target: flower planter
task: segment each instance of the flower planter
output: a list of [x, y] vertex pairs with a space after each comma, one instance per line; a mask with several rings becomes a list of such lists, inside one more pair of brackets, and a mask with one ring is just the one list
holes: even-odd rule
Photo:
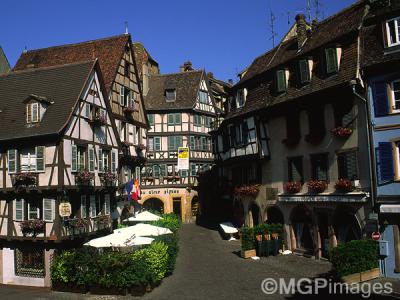
[[264, 245], [265, 245], [264, 241], [257, 241], [257, 248], [256, 250], [257, 256], [261, 257], [262, 256], [266, 256], [265, 249]]
[[90, 292], [91, 294], [104, 295], [123, 295], [123, 296], [127, 295], [127, 289], [125, 288], [112, 287], [108, 287], [96, 284], [91, 286], [90, 287]]
[[325, 181], [317, 180], [313, 180], [309, 181], [307, 185], [308, 185], [308, 191], [311, 193], [321, 193], [326, 190], [327, 186], [327, 184]]
[[348, 284], [357, 283], [361, 282], [366, 281], [380, 277], [380, 273], [379, 268], [373, 268], [375, 269], [368, 270], [363, 272], [357, 273], [352, 274], [341, 277], [341, 281]]
[[260, 190], [260, 186], [259, 184], [255, 184], [253, 185], [245, 185], [238, 187], [237, 186], [234, 190], [234, 194], [238, 196], [247, 196], [256, 197], [258, 194]]
[[142, 285], [135, 285], [130, 288], [130, 292], [132, 296], [141, 296], [145, 295], [146, 291], [146, 286]]
[[262, 240], [262, 235], [256, 235], [256, 240], [259, 242], [263, 241]]
[[249, 250], [243, 251], [242, 249], [241, 254], [242, 258], [248, 259], [249, 258], [256, 256], [256, 250], [254, 249]]
[[332, 135], [339, 138], [343, 138], [345, 139], [349, 137], [352, 133], [354, 131], [350, 128], [344, 127], [337, 127], [333, 129], [332, 128], [331, 133]]
[[131, 106], [127, 106], [129, 107], [124, 108], [124, 112], [129, 114], [135, 112], [135, 108]]
[[354, 187], [352, 183], [349, 179], [340, 179], [336, 182], [335, 187], [335, 189], [340, 192], [345, 193], [350, 192], [354, 190]]
[[292, 194], [299, 193], [301, 190], [302, 186], [301, 182], [288, 182], [284, 185], [284, 189], [287, 193]]

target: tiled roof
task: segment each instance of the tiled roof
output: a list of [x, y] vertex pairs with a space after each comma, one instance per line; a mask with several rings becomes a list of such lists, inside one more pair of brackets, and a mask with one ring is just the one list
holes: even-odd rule
[[[6, 140], [54, 134], [58, 134], [65, 126], [87, 80], [94, 65], [94, 61], [86, 62], [53, 67], [42, 68], [13, 72], [0, 76], [0, 140]], [[43, 97], [51, 103], [48, 107], [41, 122], [37, 126], [27, 127], [26, 120], [26, 107], [25, 100], [32, 95], [39, 97]]]
[[103, 76], [106, 89], [108, 94], [115, 78], [116, 72], [123, 54], [126, 45], [130, 39], [130, 35], [124, 35], [126, 34], [106, 38], [73, 44], [57, 46], [41, 49], [27, 51], [26, 53], [22, 53], [13, 70], [24, 70], [30, 68], [34, 63], [34, 66], [39, 68], [73, 63], [91, 60], [98, 59], [101, 71]]
[[[145, 104], [146, 110], [190, 109], [194, 107], [197, 96], [197, 94], [204, 71], [198, 70], [195, 71], [190, 71], [178, 73], [159, 75], [151, 75], [149, 82], [149, 86], [150, 88], [146, 97], [145, 98]], [[165, 102], [165, 89], [176, 89], [176, 100], [172, 102]]]
[[6, 73], [10, 71], [10, 66], [7, 58], [1, 46], [0, 47], [0, 74], [2, 73]]
[[[243, 108], [234, 110], [228, 113], [226, 119], [235, 117], [260, 109], [297, 98], [301, 97], [348, 82], [356, 77], [358, 73], [357, 56], [357, 42], [356, 33], [362, 22], [365, 12], [365, 6], [363, 2], [357, 2], [357, 3], [326, 19], [317, 24], [299, 52], [296, 38], [283, 41], [276, 47], [254, 60], [243, 77], [232, 89], [235, 90], [244, 87], [248, 87], [248, 93], [246, 103]], [[319, 67], [321, 59], [322, 46], [339, 43], [343, 51], [339, 73], [328, 77], [319, 73]], [[313, 75], [310, 83], [300, 87], [294, 84], [295, 80], [296, 64], [299, 58], [302, 58], [312, 56], [314, 61]], [[285, 94], [276, 95], [271, 85], [273, 81], [273, 77], [276, 69], [281, 67], [289, 68], [290, 73], [289, 82], [289, 86]]]

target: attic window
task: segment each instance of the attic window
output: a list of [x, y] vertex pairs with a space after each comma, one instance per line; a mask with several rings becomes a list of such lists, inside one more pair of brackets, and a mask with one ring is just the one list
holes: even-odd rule
[[329, 74], [336, 73], [338, 70], [338, 61], [337, 48], [328, 48], [326, 49], [325, 50], [326, 69], [327, 74]]
[[240, 89], [237, 91], [236, 98], [236, 107], [239, 108], [243, 107], [246, 101], [247, 91], [247, 89], [243, 88], [245, 89]]
[[176, 89], [166, 89], [165, 92], [165, 98], [167, 102], [172, 102], [176, 100]]
[[200, 103], [202, 103], [207, 104], [208, 102], [208, 92], [203, 90], [200, 90], [199, 93], [199, 99]]
[[310, 81], [310, 72], [309, 63], [308, 59], [303, 59], [299, 61], [299, 73], [300, 83], [302, 84], [309, 83]]
[[32, 103], [28, 103], [26, 107], [27, 123], [36, 123], [40, 121], [40, 111], [39, 103], [37, 102], [30, 102]]
[[280, 93], [285, 92], [287, 89], [287, 85], [286, 74], [285, 70], [277, 70], [276, 73], [276, 84], [277, 92]]
[[385, 26], [385, 30], [387, 46], [390, 47], [398, 45], [400, 45], [400, 18], [395, 18], [390, 20], [386, 21]]

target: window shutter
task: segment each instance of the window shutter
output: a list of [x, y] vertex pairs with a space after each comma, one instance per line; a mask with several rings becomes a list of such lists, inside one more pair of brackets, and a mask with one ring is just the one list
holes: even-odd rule
[[174, 125], [174, 114], [168, 114], [168, 125]]
[[155, 137], [154, 140], [154, 148], [156, 151], [160, 151], [161, 149], [161, 138], [159, 137]]
[[379, 164], [378, 170], [379, 174], [378, 175], [378, 179], [379, 183], [383, 183], [393, 181], [394, 177], [394, 163], [393, 156], [392, 143], [390, 142], [380, 142], [378, 145], [378, 166]]
[[276, 74], [277, 87], [277, 91], [280, 92], [282, 92], [286, 90], [286, 80], [285, 71], [283, 70], [278, 70]]
[[99, 172], [103, 172], [104, 168], [103, 163], [103, 158], [102, 149], [99, 149], [98, 152], [98, 170]]
[[153, 173], [155, 178], [159, 178], [160, 176], [160, 166], [158, 165], [154, 165], [153, 168]]
[[175, 124], [179, 124], [177, 125], [181, 124], [181, 115], [182, 114], [179, 113], [175, 114]]
[[134, 91], [130, 91], [130, 102], [129, 106], [134, 109], [135, 105], [135, 97], [136, 99]]
[[336, 48], [327, 48], [329, 49], [325, 49], [326, 67], [326, 72], [329, 74], [336, 72], [337, 72], [338, 68], [337, 61], [337, 57]]
[[95, 170], [95, 151], [91, 146], [89, 149], [89, 172], [94, 172]]
[[31, 123], [32, 121], [32, 107], [30, 103], [29, 104], [28, 103], [26, 107], [27, 111], [27, 123]]
[[87, 119], [91, 119], [91, 105], [89, 103], [85, 103], [85, 116]]
[[195, 148], [195, 140], [194, 136], [190, 136], [190, 146], [189, 144], [190, 150], [194, 150]]
[[388, 24], [387, 26], [387, 22], [383, 22], [382, 26], [383, 40], [384, 47], [386, 48], [388, 47], [388, 43], [387, 28]]
[[247, 144], [249, 139], [248, 137], [249, 129], [248, 131], [248, 126], [247, 122], [243, 122], [242, 125], [242, 142], [245, 144]]
[[114, 174], [115, 173], [117, 168], [116, 165], [116, 153], [117, 152], [113, 151], [111, 153], [111, 170]]
[[24, 199], [15, 199], [15, 219], [16, 221], [20, 221], [24, 220]]
[[87, 217], [87, 213], [86, 208], [87, 207], [86, 202], [86, 197], [85, 195], [81, 195], [81, 207], [80, 205], [81, 218], [85, 218]]
[[181, 136], [177, 136], [176, 139], [176, 149], [178, 149], [178, 147], [183, 147], [183, 137]]
[[12, 149], [8, 150], [8, 173], [16, 173], [18, 168], [17, 167], [17, 150], [15, 149]]
[[43, 146], [37, 146], [36, 149], [36, 171], [41, 172], [45, 171], [45, 147]]
[[43, 198], [43, 217], [44, 221], [51, 222], [55, 219], [55, 200], [53, 199]]
[[72, 145], [72, 155], [71, 170], [72, 172], [76, 172], [77, 170], [77, 147], [76, 145]]
[[175, 146], [174, 143], [175, 143], [174, 136], [169, 136], [168, 139], [168, 150], [173, 150]]
[[123, 86], [121, 86], [120, 89], [120, 105], [123, 106], [124, 106], [124, 101], [125, 95], [124, 97], [125, 90]]
[[150, 126], [154, 125], [154, 114], [148, 114], [148, 117], [149, 125], [152, 125]]
[[374, 108], [375, 116], [378, 117], [387, 115], [389, 112], [389, 103], [387, 93], [387, 84], [384, 82], [378, 82], [374, 84], [374, 92], [373, 90], [374, 98]]
[[39, 120], [39, 110], [38, 103], [32, 103], [32, 122], [38, 122]]
[[299, 61], [300, 81], [301, 83], [305, 83], [310, 81], [310, 76], [309, 71], [308, 60], [306, 59], [304, 59]]
[[95, 196], [90, 196], [90, 201], [89, 212], [89, 216], [92, 217], [96, 217], [97, 215], [96, 204], [96, 200]]

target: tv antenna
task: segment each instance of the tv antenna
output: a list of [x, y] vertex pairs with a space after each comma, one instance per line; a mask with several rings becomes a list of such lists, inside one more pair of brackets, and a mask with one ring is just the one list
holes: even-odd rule
[[275, 15], [274, 14], [271, 8], [270, 13], [270, 22], [269, 26], [271, 31], [271, 36], [269, 40], [272, 40], [272, 44], [274, 48], [275, 46], [275, 37], [277, 34], [275, 31], [274, 23], [276, 19]]

